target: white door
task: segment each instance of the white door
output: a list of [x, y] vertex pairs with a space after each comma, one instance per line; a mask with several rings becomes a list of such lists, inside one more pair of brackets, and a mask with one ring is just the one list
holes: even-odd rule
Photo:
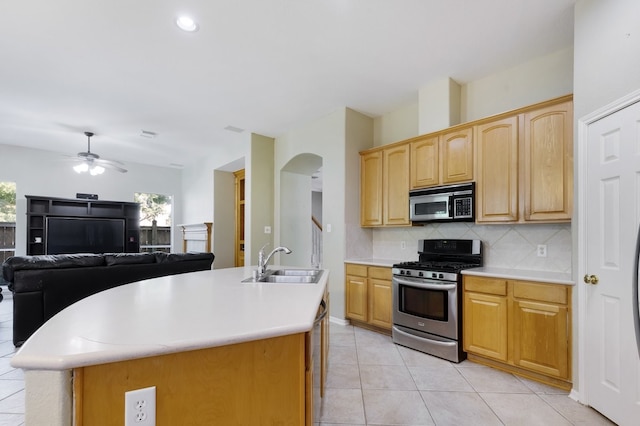
[[586, 283], [580, 278], [579, 285], [585, 286], [586, 299], [585, 354], [586, 397], [588, 404], [622, 426], [640, 424], [640, 359], [635, 335], [632, 293], [636, 242], [640, 213], [640, 103], [636, 103], [590, 124], [586, 136], [586, 180], [582, 182], [586, 199], [584, 204], [585, 230], [580, 243], [585, 250], [585, 263], [581, 269], [587, 281], [596, 281], [591, 275], [597, 277], [597, 284]]

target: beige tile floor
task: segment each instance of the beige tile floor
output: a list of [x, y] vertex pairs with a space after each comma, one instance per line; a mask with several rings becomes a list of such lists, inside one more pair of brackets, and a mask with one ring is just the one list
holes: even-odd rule
[[570, 399], [567, 392], [521, 378], [467, 361], [456, 364], [393, 344], [390, 337], [356, 327], [332, 324], [330, 330], [329, 369], [325, 396], [316, 412], [316, 425], [324, 426], [343, 425], [443, 425], [459, 426], [504, 425], [524, 426], [531, 425], [609, 425], [613, 424], [597, 412]]
[[24, 405], [24, 378], [22, 370], [10, 367], [10, 360], [16, 350], [13, 345], [12, 340], [12, 322], [13, 303], [12, 296], [6, 287], [2, 287], [2, 293], [4, 299], [0, 304], [0, 426], [18, 426], [24, 424], [24, 416], [25, 410]]
[[[330, 330], [329, 369], [326, 394], [316, 412], [318, 426], [390, 425], [471, 425], [475, 426], [488, 425], [603, 425], [612, 424], [595, 411], [571, 400], [565, 392], [466, 361], [456, 364], [393, 344], [390, 337], [355, 327], [332, 324]], [[3, 287], [4, 300], [0, 304], [0, 426], [18, 426], [24, 424], [24, 378], [21, 370], [12, 368], [9, 363], [15, 351], [12, 342], [12, 295]]]

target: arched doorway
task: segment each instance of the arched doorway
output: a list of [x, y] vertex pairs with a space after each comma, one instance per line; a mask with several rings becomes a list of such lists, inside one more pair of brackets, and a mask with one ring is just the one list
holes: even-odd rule
[[[312, 253], [314, 256], [314, 261], [319, 264], [322, 258], [322, 217], [317, 218], [318, 212], [322, 213], [322, 157], [308, 153], [302, 153], [291, 159], [280, 171], [280, 242], [293, 251], [283, 262], [292, 266], [309, 267], [312, 263]], [[316, 220], [314, 224], [313, 216]]]

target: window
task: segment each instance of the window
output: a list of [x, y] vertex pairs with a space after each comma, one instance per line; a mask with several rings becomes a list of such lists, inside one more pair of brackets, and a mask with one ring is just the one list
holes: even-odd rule
[[145, 252], [160, 251], [167, 252], [171, 252], [172, 204], [172, 197], [167, 195], [146, 193], [134, 193], [134, 201], [140, 204], [141, 208], [140, 221], [140, 251]]
[[[10, 257], [15, 255], [15, 238], [16, 216], [16, 185], [12, 182], [0, 182], [0, 264]], [[6, 284], [0, 275], [0, 284]]]

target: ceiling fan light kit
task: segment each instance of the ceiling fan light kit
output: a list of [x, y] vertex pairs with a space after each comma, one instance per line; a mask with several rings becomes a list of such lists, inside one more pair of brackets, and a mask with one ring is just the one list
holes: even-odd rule
[[90, 140], [94, 133], [90, 132], [84, 132], [85, 136], [87, 136], [87, 142], [88, 148], [86, 152], [79, 152], [76, 157], [82, 162], [72, 167], [74, 171], [79, 174], [87, 172], [93, 176], [99, 175], [105, 173], [105, 167], [116, 170], [122, 173], [126, 173], [128, 171], [122, 167], [121, 168], [122, 163], [114, 160], [109, 160], [101, 159], [100, 156], [90, 151]]

